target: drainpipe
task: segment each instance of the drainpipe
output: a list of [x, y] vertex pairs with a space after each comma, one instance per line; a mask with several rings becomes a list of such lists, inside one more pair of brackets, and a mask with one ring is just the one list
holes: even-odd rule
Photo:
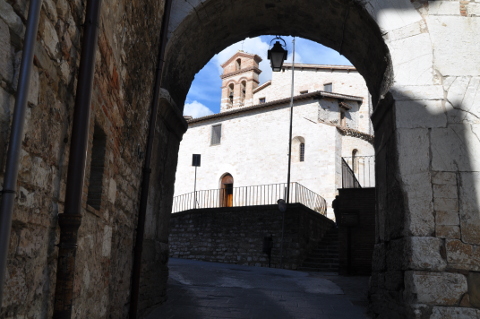
[[31, 74], [33, 63], [34, 48], [38, 27], [38, 23], [42, 0], [32, 0], [30, 4], [23, 49], [21, 65], [14, 110], [9, 143], [7, 155], [5, 172], [0, 208], [0, 305], [2, 305], [5, 274], [12, 219], [13, 209], [16, 192], [16, 188], [19, 166], [19, 159], [23, 134], [25, 118]]
[[172, 0], [166, 0], [165, 4], [164, 15], [162, 21], [160, 37], [160, 46], [158, 54], [153, 97], [149, 122], [149, 130], [146, 144], [145, 159], [143, 171], [143, 175], [140, 198], [139, 211], [135, 244], [134, 249], [134, 256], [132, 269], [131, 296], [131, 301], [129, 313], [129, 319], [137, 319], [139, 293], [139, 289], [141, 270], [141, 262], [142, 256], [146, 214], [151, 170], [151, 156], [155, 134], [156, 122], [159, 104], [159, 99], [166, 46], [168, 39], [168, 28], [171, 9], [172, 4]]
[[60, 228], [60, 236], [56, 286], [55, 291], [54, 319], [66, 319], [71, 318], [72, 311], [74, 278], [78, 228], [81, 223], [81, 206], [84, 183], [85, 167], [90, 121], [90, 108], [98, 33], [98, 27], [101, 5], [101, 0], [88, 0], [87, 3], [81, 56], [74, 110], [67, 179], [64, 213], [58, 215], [58, 221]]

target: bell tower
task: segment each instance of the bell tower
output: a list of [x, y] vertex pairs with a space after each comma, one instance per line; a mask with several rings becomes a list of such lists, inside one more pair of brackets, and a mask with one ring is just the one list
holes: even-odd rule
[[259, 64], [262, 60], [260, 56], [246, 53], [240, 50], [222, 65], [223, 73], [221, 76], [222, 82], [222, 95], [220, 112], [222, 112], [241, 107], [245, 107], [253, 105], [253, 90], [259, 85], [259, 75], [261, 71], [259, 68]]

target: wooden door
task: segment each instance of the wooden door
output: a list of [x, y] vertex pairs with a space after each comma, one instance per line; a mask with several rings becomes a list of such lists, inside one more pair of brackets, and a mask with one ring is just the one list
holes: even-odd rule
[[220, 206], [223, 207], [233, 207], [233, 178], [230, 174], [226, 174], [222, 179], [221, 183], [220, 198]]

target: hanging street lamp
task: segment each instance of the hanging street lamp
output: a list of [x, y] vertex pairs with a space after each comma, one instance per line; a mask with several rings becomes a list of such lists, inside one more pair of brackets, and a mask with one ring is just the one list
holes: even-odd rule
[[[275, 40], [277, 40], [273, 46], [269, 51], [268, 49], [268, 58], [271, 62], [271, 67], [274, 73], [275, 72], [280, 72], [282, 68], [283, 64], [283, 61], [287, 59], [287, 57], [288, 51], [284, 48], [286, 48], [286, 43], [281, 37], [277, 36], [269, 43], [271, 43]], [[281, 41], [284, 43], [283, 45], [279, 42]]]

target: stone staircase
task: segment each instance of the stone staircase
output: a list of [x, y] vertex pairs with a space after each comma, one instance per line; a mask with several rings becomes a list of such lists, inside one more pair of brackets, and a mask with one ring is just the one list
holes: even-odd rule
[[334, 227], [327, 232], [318, 246], [309, 253], [306, 258], [302, 264], [298, 269], [304, 271], [315, 271], [334, 272], [338, 272], [339, 264], [339, 258], [338, 247], [339, 243], [338, 232], [338, 228]]

